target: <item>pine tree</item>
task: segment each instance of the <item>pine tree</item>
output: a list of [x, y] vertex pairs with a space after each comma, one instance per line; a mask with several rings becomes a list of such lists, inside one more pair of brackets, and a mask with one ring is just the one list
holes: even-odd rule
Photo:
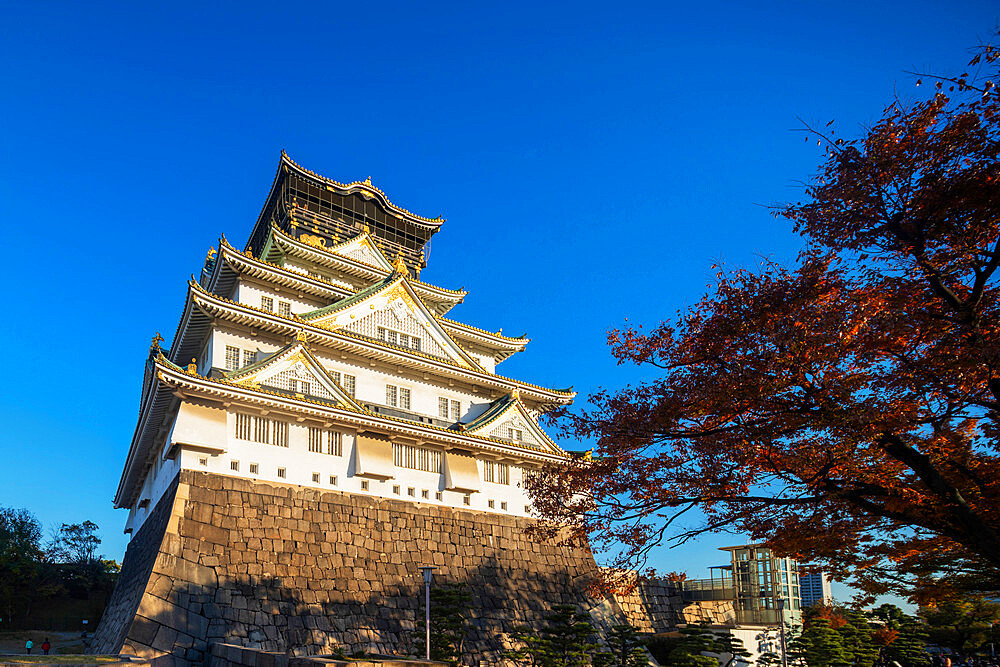
[[517, 662], [535, 667], [577, 667], [589, 664], [598, 651], [598, 645], [594, 640], [594, 629], [587, 614], [579, 612], [573, 605], [555, 605], [546, 619], [546, 624], [539, 630], [527, 627], [516, 628], [512, 635], [514, 639], [521, 643], [521, 648], [509, 652], [508, 656]]
[[[465, 623], [471, 603], [471, 596], [463, 586], [451, 585], [431, 588], [431, 631], [430, 635], [431, 649], [431, 659], [448, 662], [455, 667], [461, 655], [465, 637]], [[414, 643], [418, 655], [426, 655], [426, 627], [424, 619], [420, 618], [417, 622], [418, 629]]]
[[848, 667], [852, 664], [850, 656], [844, 645], [844, 638], [838, 631], [833, 629], [828, 618], [818, 617], [809, 620], [801, 634], [789, 643], [789, 652], [792, 656], [800, 658], [810, 667]]

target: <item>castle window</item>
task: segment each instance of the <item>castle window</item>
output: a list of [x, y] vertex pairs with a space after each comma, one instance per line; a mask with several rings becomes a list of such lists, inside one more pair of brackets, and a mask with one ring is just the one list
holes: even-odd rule
[[393, 485], [393, 492], [395, 495], [399, 495], [400, 493], [400, 486], [398, 485]]
[[355, 398], [356, 380], [356, 376], [344, 374], [343, 379], [344, 381], [342, 385], [348, 395]]
[[442, 501], [443, 499], [443, 492], [439, 491], [435, 493], [435, 497], [437, 501]]
[[403, 444], [393, 443], [393, 460], [395, 465], [399, 467], [437, 473], [441, 473], [442, 463], [442, 456], [440, 451], [432, 449]]
[[237, 370], [240, 366], [240, 349], [234, 346], [227, 345], [225, 355], [225, 368], [230, 371]]
[[438, 405], [438, 409], [439, 417], [446, 419], [449, 417], [449, 400], [443, 397], [439, 397]]
[[459, 421], [461, 414], [461, 405], [460, 401], [452, 400], [451, 403], [451, 419], [454, 421]]
[[202, 466], [207, 466], [208, 464], [208, 458], [204, 457], [203, 458], [199, 458], [199, 464]]
[[507, 509], [507, 502], [505, 501], [501, 501], [501, 510], [506, 511]]
[[330, 431], [327, 437], [327, 454], [338, 456], [343, 456], [343, 433]]
[[509, 464], [492, 461], [484, 461], [484, 480], [492, 483], [508, 485], [510, 481]]
[[235, 471], [239, 471], [239, 461], [235, 460], [231, 460], [231, 470]]
[[403, 347], [410, 347], [410, 339], [409, 335], [403, 333], [399, 333], [399, 345]]
[[311, 386], [309, 382], [295, 379], [291, 379], [289, 383], [291, 391], [307, 395], [310, 394]]
[[322, 442], [323, 430], [315, 427], [309, 427], [308, 432], [308, 451], [315, 453], [322, 453]]
[[320, 482], [320, 473], [316, 472], [312, 473], [312, 480], [315, 484]]
[[531, 510], [531, 509], [530, 505], [525, 505], [524, 507], [524, 511], [526, 514], [530, 514]]
[[471, 495], [466, 493], [463, 497], [463, 504], [466, 505], [471, 505]]
[[280, 421], [241, 413], [236, 413], [235, 436], [239, 439], [285, 447], [288, 447], [288, 424]]
[[415, 497], [415, 488], [413, 487], [409, 487], [408, 490], [408, 496], [413, 497]]
[[250, 350], [243, 350], [243, 366], [251, 365], [255, 361], [256, 353]]
[[411, 337], [412, 348], [417, 351], [421, 351], [421, 339], [418, 337]]
[[509, 428], [509, 439], [515, 442], [521, 442], [523, 439], [523, 430], [519, 429]]
[[400, 399], [399, 406], [404, 409], [409, 410], [411, 406], [411, 393], [410, 389], [406, 388], [400, 388], [399, 399]]
[[274, 309], [274, 298], [266, 296], [261, 296], [261, 309], [272, 313]]
[[278, 467], [280, 468], [277, 468], [277, 476], [282, 479], [286, 478], [286, 468], [282, 467]]
[[250, 474], [254, 474], [255, 475], [259, 473], [259, 464], [255, 463], [250, 463], [249, 466], [249, 470]]
[[425, 489], [421, 491], [421, 495], [422, 499], [429, 499], [429, 491]]
[[369, 481], [367, 480], [362, 480], [361, 483], [361, 489], [366, 491], [369, 490]]
[[285, 301], [278, 301], [278, 314], [284, 317], [290, 317], [291, 313], [290, 307], [290, 303]]
[[386, 385], [386, 405], [395, 407], [398, 403], [398, 388], [393, 385]]
[[333, 486], [336, 486], [338, 482], [337, 476], [332, 475], [330, 476], [329, 477], [329, 484]]
[[489, 499], [491, 500], [488, 500], [488, 507], [491, 509], [493, 509], [495, 504], [495, 502], [493, 499]]

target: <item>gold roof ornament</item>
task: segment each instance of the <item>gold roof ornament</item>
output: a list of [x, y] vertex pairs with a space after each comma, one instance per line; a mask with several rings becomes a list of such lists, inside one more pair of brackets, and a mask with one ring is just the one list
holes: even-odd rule
[[511, 391], [510, 395], [513, 400], [519, 400], [520, 396], [519, 393], [519, 389], [515, 387]]
[[304, 329], [300, 329], [296, 335], [296, 341], [302, 343], [306, 343], [307, 341], [306, 335]]
[[396, 258], [393, 264], [394, 272], [405, 277], [409, 277], [409, 272], [404, 261], [403, 262], [402, 253], [399, 253]]
[[160, 350], [160, 344], [165, 340], [160, 333], [161, 332], [157, 332], [152, 339], [150, 346], [150, 351], [155, 350]]
[[206, 255], [205, 261], [208, 262], [216, 256], [217, 252], [215, 248], [214, 247], [210, 247]]
[[364, 185], [370, 186], [372, 185], [371, 178], [369, 175], [363, 182]]
[[196, 373], [197, 371], [197, 367], [196, 358], [192, 358], [190, 363], [187, 368], [188, 372], [192, 373]]

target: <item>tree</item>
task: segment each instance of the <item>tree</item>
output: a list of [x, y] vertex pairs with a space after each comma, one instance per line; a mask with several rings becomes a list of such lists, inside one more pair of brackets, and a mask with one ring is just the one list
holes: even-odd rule
[[[430, 650], [431, 660], [445, 661], [455, 667], [462, 655], [466, 631], [466, 621], [471, 604], [471, 596], [463, 586], [452, 585], [432, 587], [430, 594], [431, 608]], [[418, 655], [426, 655], [426, 624], [424, 618], [417, 620], [418, 631], [415, 636], [415, 645]]]
[[0, 507], [0, 614], [6, 624], [13, 623], [17, 617], [25, 616], [30, 612], [31, 602], [37, 597], [43, 554], [40, 545], [42, 531], [40, 522], [28, 510]]
[[843, 636], [834, 629], [829, 618], [817, 617], [804, 626], [802, 633], [789, 642], [788, 651], [790, 656], [802, 659], [808, 667], [847, 667], [852, 664]]
[[927, 634], [925, 627], [915, 618], [906, 614], [897, 606], [890, 604], [884, 604], [870, 612], [871, 616], [882, 624], [882, 630], [878, 635], [882, 643], [881, 656], [883, 662], [897, 661], [905, 667], [921, 667], [930, 663], [926, 652]]
[[53, 560], [60, 562], [84, 564], [89, 564], [95, 560], [101, 540], [97, 535], [100, 526], [88, 520], [80, 524], [62, 524], [58, 532], [49, 547], [50, 554]]
[[524, 626], [515, 629], [511, 636], [522, 645], [509, 653], [509, 657], [517, 662], [535, 667], [571, 667], [588, 665], [598, 652], [598, 645], [594, 640], [594, 629], [587, 614], [579, 612], [573, 605], [555, 605], [547, 616], [545, 625], [537, 630]]
[[739, 657], [749, 657], [750, 653], [745, 650], [740, 640], [726, 631], [716, 633], [705, 623], [690, 624], [679, 629], [677, 638], [662, 636], [653, 638], [647, 642], [647, 648], [660, 665], [667, 667], [686, 667], [694, 665], [706, 667], [719, 667], [720, 661], [714, 657], [704, 655], [704, 653], [711, 653], [720, 655], [729, 654], [729, 658], [723, 667], [730, 665]]
[[641, 639], [634, 627], [628, 624], [619, 624], [614, 626], [609, 630], [605, 639], [608, 656], [607, 665], [611, 667], [647, 667], [648, 659]]
[[[640, 327], [613, 330], [608, 337], [615, 359], [653, 369], [658, 377], [616, 392], [600, 391], [590, 397], [591, 408], [557, 416], [569, 436], [595, 441], [594, 455], [555, 465], [528, 483], [537, 510], [550, 521], [543, 534], [588, 538], [597, 549], [620, 549], [614, 567], [637, 567], [663, 538], [683, 541], [706, 531], [733, 530], [768, 543], [777, 553], [806, 559], [876, 595], [892, 590], [931, 599], [968, 591], [1000, 591], [1000, 237], [1000, 103], [991, 82], [964, 74], [944, 81], [928, 98], [909, 104], [896, 100], [859, 140], [836, 139], [832, 130], [808, 130], [827, 150], [819, 173], [806, 189], [807, 200], [775, 209], [803, 236], [805, 248], [793, 268], [764, 262], [759, 270], [720, 270], [713, 290], [675, 320], [648, 331]], [[982, 47], [972, 64], [998, 73], [1000, 48]], [[677, 517], [699, 509], [705, 522], [679, 530]]]
[[978, 597], [965, 600], [948, 600], [933, 606], [921, 608], [919, 615], [925, 621], [929, 638], [932, 643], [946, 647], [956, 652], [967, 654], [975, 652], [991, 641], [992, 624], [1000, 622], [1000, 605]]

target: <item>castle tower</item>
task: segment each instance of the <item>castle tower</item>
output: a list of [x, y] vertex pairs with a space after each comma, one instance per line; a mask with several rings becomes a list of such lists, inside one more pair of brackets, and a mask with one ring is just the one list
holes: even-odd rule
[[444, 220], [423, 218], [395, 205], [368, 180], [343, 185], [309, 172], [282, 153], [277, 175], [246, 247], [241, 252], [223, 239], [209, 252], [198, 279], [189, 281], [181, 319], [168, 351], [155, 338], [147, 360], [138, 421], [114, 502], [129, 512], [124, 531], [132, 535], [119, 584], [95, 638], [95, 650], [162, 654], [197, 663], [216, 640], [273, 650], [407, 652], [417, 608], [418, 566], [437, 565], [441, 579], [470, 585], [477, 606], [473, 652], [486, 661], [502, 657], [499, 635], [559, 602], [586, 603], [585, 584], [596, 572], [589, 550], [534, 544], [525, 532], [532, 510], [521, 481], [535, 468], [567, 456], [537, 424], [540, 414], [573, 401], [572, 390], [550, 389], [496, 374], [496, 366], [529, 343], [444, 317], [467, 293], [421, 282], [431, 239]]

